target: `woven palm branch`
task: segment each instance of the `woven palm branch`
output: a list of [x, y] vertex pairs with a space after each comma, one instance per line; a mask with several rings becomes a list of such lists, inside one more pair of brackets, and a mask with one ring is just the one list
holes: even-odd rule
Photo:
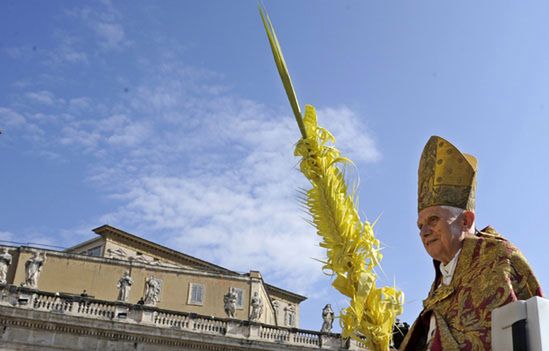
[[352, 337], [365, 344], [367, 348], [376, 351], [385, 351], [389, 349], [396, 316], [402, 313], [403, 293], [394, 287], [384, 287], [378, 288], [376, 284], [377, 276], [374, 268], [379, 266], [382, 256], [379, 242], [374, 235], [373, 226], [367, 221], [361, 220], [356, 207], [357, 200], [350, 192], [345, 182], [344, 167], [352, 162], [347, 158], [342, 156], [335, 146], [335, 139], [330, 132], [318, 125], [314, 106], [306, 105], [304, 118], [302, 118], [296, 95], [273, 27], [264, 9], [260, 8], [260, 12], [277, 67], [301, 133], [302, 137], [296, 145], [294, 154], [301, 157], [300, 170], [310, 182], [312, 188], [304, 191], [302, 200], [312, 216], [312, 222], [322, 240], [320, 246], [326, 249], [326, 258], [322, 269], [335, 276], [332, 286], [350, 299], [348, 307], [343, 309], [339, 315], [343, 337]]

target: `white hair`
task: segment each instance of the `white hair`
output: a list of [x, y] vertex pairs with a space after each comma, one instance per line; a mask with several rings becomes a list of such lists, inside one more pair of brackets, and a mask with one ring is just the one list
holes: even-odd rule
[[[445, 205], [439, 206], [449, 211], [450, 214], [453, 219], [454, 220], [461, 215], [468, 211], [461, 208]], [[471, 226], [467, 232], [467, 234], [474, 234], [475, 230], [475, 223], [474, 220]], [[470, 211], [473, 212], [475, 211]]]
[[447, 205], [441, 205], [440, 207], [445, 209], [449, 211], [452, 217], [457, 217], [465, 212], [465, 210], [461, 208], [451, 206]]

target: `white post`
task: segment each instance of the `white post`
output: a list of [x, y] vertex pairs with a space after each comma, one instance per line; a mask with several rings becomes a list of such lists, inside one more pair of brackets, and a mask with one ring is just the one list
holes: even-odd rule
[[518, 324], [524, 324], [526, 346], [529, 351], [549, 351], [549, 300], [538, 297], [533, 297], [525, 301], [516, 301], [504, 306], [497, 308], [492, 311], [492, 349], [500, 351], [513, 351], [513, 343], [519, 340], [513, 340], [513, 324], [516, 331]]

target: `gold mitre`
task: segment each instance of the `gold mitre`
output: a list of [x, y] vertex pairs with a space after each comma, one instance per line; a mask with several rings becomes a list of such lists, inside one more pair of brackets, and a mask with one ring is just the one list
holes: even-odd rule
[[477, 161], [474, 156], [462, 153], [456, 147], [446, 140], [437, 136], [432, 136], [425, 145], [420, 160], [418, 174], [418, 212], [427, 207], [439, 205], [446, 205], [474, 211], [475, 204]]

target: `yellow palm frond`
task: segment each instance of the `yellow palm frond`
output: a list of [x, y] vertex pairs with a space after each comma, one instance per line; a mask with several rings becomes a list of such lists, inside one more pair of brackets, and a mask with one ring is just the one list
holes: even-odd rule
[[322, 260], [324, 271], [334, 276], [333, 287], [350, 299], [349, 306], [340, 312], [340, 319], [343, 337], [351, 337], [357, 339], [373, 351], [388, 351], [392, 335], [392, 329], [397, 315], [402, 314], [403, 293], [394, 287], [376, 287], [377, 276], [373, 268], [378, 267], [382, 258], [379, 241], [374, 236], [373, 226], [367, 221], [362, 221], [357, 210], [356, 188], [351, 194], [345, 181], [344, 166], [353, 162], [347, 158], [342, 156], [335, 146], [335, 139], [331, 133], [318, 125], [315, 108], [310, 105], [306, 105], [304, 117], [302, 117], [296, 95], [273, 27], [264, 9], [260, 8], [260, 14], [266, 30], [276, 64], [302, 136], [301, 140], [296, 144], [294, 154], [301, 157], [300, 170], [310, 182], [312, 188], [303, 192], [302, 204], [308, 209], [321, 240], [320, 246], [326, 249], [326, 260]]
[[336, 142], [331, 134], [317, 125], [315, 108], [307, 104], [305, 112], [304, 122], [308, 137], [299, 141], [295, 149], [295, 155], [301, 157], [300, 169], [310, 182], [312, 186], [303, 200], [312, 217], [312, 221], [322, 239], [320, 246], [326, 249], [327, 258], [323, 263], [323, 270], [330, 272], [335, 276], [332, 286], [344, 295], [350, 298], [349, 306], [341, 311], [340, 316], [343, 336], [356, 338], [367, 345], [370, 350], [388, 350], [392, 336], [392, 330], [396, 317], [402, 313], [403, 293], [393, 287], [376, 287], [377, 276], [373, 268], [378, 267], [382, 258], [379, 241], [375, 238], [372, 225], [367, 221], [362, 221], [358, 213], [355, 199], [349, 192], [346, 184], [342, 166], [350, 163], [331, 143]]

